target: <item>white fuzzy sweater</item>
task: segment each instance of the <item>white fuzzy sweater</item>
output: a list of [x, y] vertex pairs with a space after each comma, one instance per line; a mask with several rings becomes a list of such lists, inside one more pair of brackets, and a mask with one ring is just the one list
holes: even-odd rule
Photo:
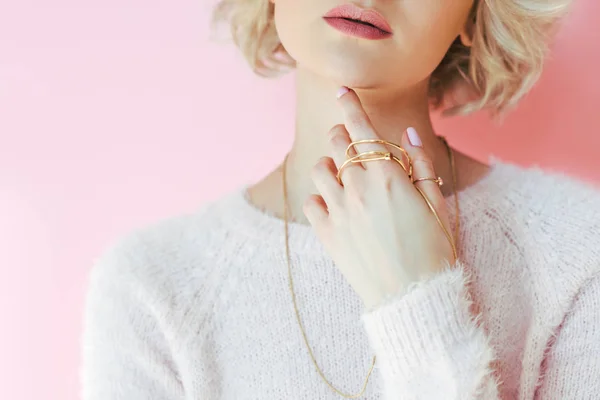
[[[458, 194], [461, 208], [461, 263], [368, 312], [323, 249], [310, 226], [290, 223], [290, 247], [296, 294], [301, 317], [316, 358], [326, 377], [337, 387], [347, 392], [359, 392], [374, 353], [378, 359], [363, 399], [600, 399], [600, 191], [594, 185], [535, 167], [523, 168], [491, 157], [492, 171], [482, 180]], [[81, 375], [83, 400], [340, 399], [321, 379], [310, 360], [296, 320], [289, 291], [285, 254], [283, 221], [248, 204], [244, 185], [188, 214], [173, 216], [120, 237], [94, 262], [86, 305]], [[447, 198], [452, 231], [455, 198]]]

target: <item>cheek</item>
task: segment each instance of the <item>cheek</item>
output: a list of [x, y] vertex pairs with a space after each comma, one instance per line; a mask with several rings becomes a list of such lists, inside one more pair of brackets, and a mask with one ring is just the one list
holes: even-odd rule
[[434, 70], [436, 66], [440, 63], [450, 46], [460, 33], [469, 10], [471, 2], [457, 1], [424, 0], [420, 2], [408, 2], [403, 14], [403, 20], [400, 24], [401, 35], [398, 39], [398, 44], [408, 61], [415, 67], [426, 75]]
[[314, 13], [314, 7], [305, 0], [301, 2], [294, 0], [275, 0], [275, 10], [274, 19], [279, 39], [289, 54], [296, 60], [301, 59], [310, 47], [311, 38], [310, 35], [311, 29], [310, 22], [315, 20], [313, 15], [312, 19], [310, 11], [312, 7]]
[[449, 47], [462, 30], [473, 1], [457, 0], [421, 0], [423, 1], [407, 4], [404, 15], [404, 24], [407, 28], [407, 35], [412, 31], [415, 37], [409, 42], [418, 47], [424, 43], [437, 49]]

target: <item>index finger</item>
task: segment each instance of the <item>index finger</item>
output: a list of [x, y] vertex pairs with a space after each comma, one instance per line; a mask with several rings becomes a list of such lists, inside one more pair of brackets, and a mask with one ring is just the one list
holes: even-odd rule
[[[370, 119], [364, 109], [355, 91], [346, 87], [342, 87], [338, 92], [338, 101], [341, 105], [344, 118], [344, 123], [352, 141], [371, 139], [381, 139], [377, 133]], [[382, 144], [376, 143], [362, 143], [354, 146], [357, 152], [370, 151], [375, 151], [385, 152], [392, 151]]]

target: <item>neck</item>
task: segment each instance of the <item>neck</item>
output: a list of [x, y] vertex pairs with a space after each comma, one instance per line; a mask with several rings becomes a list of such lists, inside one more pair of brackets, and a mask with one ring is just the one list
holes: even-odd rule
[[[305, 69], [298, 68], [296, 78], [296, 125], [294, 141], [287, 160], [286, 170], [287, 188], [290, 220], [306, 221], [302, 211], [302, 205], [307, 196], [312, 193], [318, 193], [310, 177], [310, 170], [319, 158], [329, 154], [327, 139], [327, 133], [334, 125], [344, 122], [335, 95], [338, 87], [335, 83], [315, 75]], [[353, 88], [357, 93], [376, 130], [379, 137], [394, 143], [400, 143], [400, 137], [407, 127], [412, 126], [418, 131], [426, 151], [433, 161], [435, 170], [448, 184], [441, 187], [445, 197], [452, 193], [452, 174], [446, 146], [437, 138], [431, 123], [427, 93], [428, 81], [424, 81], [403, 91], [383, 87]]]

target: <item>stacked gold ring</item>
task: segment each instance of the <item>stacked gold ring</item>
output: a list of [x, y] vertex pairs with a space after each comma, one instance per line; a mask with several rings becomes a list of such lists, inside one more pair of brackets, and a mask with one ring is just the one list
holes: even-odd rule
[[[442, 222], [435, 208], [422, 190], [415, 183], [429, 180], [433, 181], [440, 186], [444, 185], [441, 177], [429, 177], [414, 179], [412, 162], [406, 150], [397, 144], [381, 139], [365, 139], [351, 142], [346, 149], [346, 160], [339, 168], [336, 177], [339, 183], [343, 186], [341, 179], [341, 174], [344, 168], [351, 163], [355, 163], [382, 160], [392, 160], [398, 163], [407, 174], [414, 186], [419, 192], [424, 199], [436, 218], [438, 223], [444, 232], [452, 248], [455, 260], [458, 259], [457, 252], [454, 240]], [[363, 152], [353, 156], [350, 154], [350, 150], [357, 144], [363, 143], [379, 143], [391, 146], [401, 151], [403, 158], [406, 158], [406, 164], [400, 159], [390, 152], [373, 151]]]
[[[409, 156], [406, 150], [400, 146], [391, 142], [386, 141], [382, 139], [365, 139], [350, 143], [346, 150], [346, 155], [347, 159], [340, 167], [336, 176], [339, 183], [343, 186], [341, 179], [341, 173], [344, 168], [351, 163], [356, 163], [365, 161], [386, 160], [392, 160], [397, 162], [404, 170], [412, 180], [412, 164]], [[350, 149], [352, 149], [354, 145], [363, 143], [376, 143], [387, 144], [396, 148], [401, 151], [407, 162], [408, 167], [404, 165], [403, 161], [390, 152], [371, 151], [360, 153], [354, 156], [350, 156]], [[368, 158], [364, 158], [365, 154], [369, 156]]]

